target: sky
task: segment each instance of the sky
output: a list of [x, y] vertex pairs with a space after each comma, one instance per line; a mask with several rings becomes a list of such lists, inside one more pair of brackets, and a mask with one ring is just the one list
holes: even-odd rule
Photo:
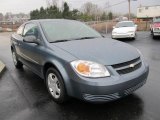
[[[1, 13], [5, 14], [6, 12], [19, 13], [21, 12], [26, 13], [30, 13], [30, 11], [41, 7], [41, 6], [45, 7], [47, 6], [46, 1], [47, 0], [0, 0], [0, 13]], [[79, 8], [85, 3], [89, 1], [93, 3], [97, 4], [102, 8], [105, 10], [108, 10], [103, 8], [107, 7], [106, 6], [107, 1], [109, 1], [109, 4], [112, 5], [119, 3], [124, 1], [124, 3], [109, 8], [110, 11], [117, 13], [121, 13], [123, 14], [128, 12], [128, 0], [63, 0], [67, 2], [71, 8]], [[136, 8], [141, 5], [144, 6], [156, 5], [160, 5], [160, 0], [139, 0], [135, 1], [131, 0], [131, 12], [135, 14], [136, 12]], [[59, 0], [60, 4], [62, 0]]]

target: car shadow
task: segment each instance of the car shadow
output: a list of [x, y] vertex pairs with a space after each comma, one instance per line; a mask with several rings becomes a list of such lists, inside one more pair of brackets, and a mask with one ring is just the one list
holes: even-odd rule
[[151, 38], [156, 41], [157, 39], [157, 41], [160, 40], [160, 36], [155, 36], [157, 37]]
[[122, 42], [132, 42], [136, 40], [137, 39], [125, 38], [118, 38], [120, 39], [115, 39]]
[[95, 104], [79, 101], [75, 100], [75, 99], [69, 102], [71, 103], [66, 104], [65, 106], [61, 107], [60, 108], [61, 111], [66, 112], [66, 116], [70, 116], [71, 115], [67, 113], [73, 112], [75, 117], [77, 116], [80, 119], [90, 119], [94, 120], [107, 119], [121, 119], [126, 120], [131, 119], [135, 119], [143, 114], [143, 105], [144, 107], [142, 100], [136, 95], [130, 95], [130, 96], [111, 102], [110, 102], [103, 104]]

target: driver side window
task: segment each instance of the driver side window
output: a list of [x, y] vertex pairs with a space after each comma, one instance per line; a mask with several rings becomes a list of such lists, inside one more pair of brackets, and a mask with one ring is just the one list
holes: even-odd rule
[[33, 35], [34, 36], [38, 39], [39, 35], [38, 29], [36, 25], [32, 23], [28, 23], [27, 25], [26, 23], [23, 33], [24, 38], [25, 36], [29, 36]]

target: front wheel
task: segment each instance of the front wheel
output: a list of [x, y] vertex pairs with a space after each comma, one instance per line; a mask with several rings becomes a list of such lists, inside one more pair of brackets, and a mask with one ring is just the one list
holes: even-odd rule
[[154, 40], [156, 38], [153, 32], [152, 37]]
[[136, 35], [130, 39], [135, 40], [136, 40]]
[[17, 69], [21, 69], [23, 66], [23, 65], [17, 58], [16, 52], [13, 50], [12, 52], [12, 56], [14, 64]]
[[151, 30], [151, 35], [153, 35], [153, 31], [151, 29], [150, 32]]
[[66, 102], [67, 98], [67, 96], [64, 83], [63, 80], [63, 79], [60, 74], [57, 70], [51, 67], [51, 68], [48, 69], [46, 75], [46, 84], [48, 91], [52, 97], [54, 101], [58, 103], [62, 103]]

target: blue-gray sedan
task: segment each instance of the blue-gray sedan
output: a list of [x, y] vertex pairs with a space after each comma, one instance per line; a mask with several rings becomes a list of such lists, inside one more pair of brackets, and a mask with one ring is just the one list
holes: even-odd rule
[[60, 19], [55, 19], [53, 20], [35, 20], [27, 22], [20, 26], [16, 33], [12, 35], [11, 40], [11, 48], [14, 65], [19, 69], [25, 65], [31, 69], [35, 73], [45, 80], [48, 91], [52, 97], [54, 101], [58, 103], [62, 103], [66, 101], [69, 97], [73, 97], [90, 102], [105, 102], [115, 100], [128, 95], [145, 84], [148, 75], [149, 67], [139, 50], [125, 43], [107, 38], [102, 37], [99, 33], [94, 30], [86, 25], [82, 23], [77, 21]]

